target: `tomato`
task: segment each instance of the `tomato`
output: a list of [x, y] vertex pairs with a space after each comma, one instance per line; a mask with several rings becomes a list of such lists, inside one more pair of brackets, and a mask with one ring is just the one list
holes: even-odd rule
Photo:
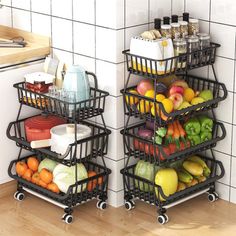
[[53, 178], [53, 174], [49, 171], [47, 169], [43, 168], [40, 172], [40, 178], [44, 183], [49, 184], [51, 181], [52, 183]]
[[[88, 182], [87, 187], [88, 191], [91, 191], [96, 187], [97, 183], [97, 179], [95, 179], [93, 180]], [[88, 171], [88, 177], [96, 176], [98, 174], [94, 171]]]
[[164, 157], [168, 157], [170, 154], [170, 150], [168, 146], [164, 146], [163, 148], [162, 146], [162, 151], [160, 151], [160, 160], [165, 160], [166, 158]]
[[28, 168], [26, 163], [22, 161], [18, 161], [16, 165], [16, 172], [19, 176], [23, 176], [26, 171]]
[[23, 175], [22, 178], [26, 179], [27, 181], [31, 181], [33, 173], [34, 172], [30, 169], [27, 169]]
[[144, 151], [145, 149], [145, 144], [137, 139], [134, 139], [133, 142], [135, 151], [136, 150]]
[[169, 146], [169, 150], [170, 154], [172, 154], [176, 152], [177, 150], [176, 144], [175, 143], [171, 143], [167, 146]]
[[32, 156], [33, 157], [29, 157], [27, 160], [27, 164], [30, 169], [35, 172], [36, 171], [38, 170], [39, 162], [37, 158]]
[[103, 177], [99, 177], [98, 180], [98, 185], [102, 185], [103, 181]]
[[32, 176], [32, 181], [31, 179], [32, 183], [33, 183], [38, 185], [40, 180], [40, 177], [39, 172], [35, 172]]
[[52, 182], [53, 183], [49, 183], [47, 186], [47, 189], [55, 193], [59, 193], [60, 191], [57, 185], [58, 184], [56, 184]]

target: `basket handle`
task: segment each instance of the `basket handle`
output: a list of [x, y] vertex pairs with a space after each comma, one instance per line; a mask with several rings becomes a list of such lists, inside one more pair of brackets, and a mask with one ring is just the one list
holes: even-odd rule
[[222, 135], [220, 137], [217, 133], [217, 137], [216, 138], [218, 141], [224, 139], [226, 136], [226, 130], [223, 124], [224, 123], [218, 122], [217, 123], [220, 127], [222, 131]]
[[221, 84], [224, 94], [225, 95], [219, 97], [223, 100], [227, 98], [228, 94], [228, 92], [224, 83], [221, 83]]
[[91, 75], [93, 77], [94, 81], [94, 86], [97, 91], [98, 87], [97, 77], [94, 73], [86, 71], [87, 76], [88, 75]]

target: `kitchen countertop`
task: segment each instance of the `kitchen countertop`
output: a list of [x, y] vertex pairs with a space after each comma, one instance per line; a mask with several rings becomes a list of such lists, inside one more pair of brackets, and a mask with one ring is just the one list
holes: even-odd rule
[[8, 27], [4, 26], [0, 26], [0, 38], [9, 39], [19, 36], [22, 36], [27, 43], [26, 47], [20, 48], [0, 48], [0, 67], [3, 65], [7, 65], [21, 63], [27, 61], [31, 59], [42, 58], [50, 54], [50, 38], [48, 37], [39, 35], [21, 30]]

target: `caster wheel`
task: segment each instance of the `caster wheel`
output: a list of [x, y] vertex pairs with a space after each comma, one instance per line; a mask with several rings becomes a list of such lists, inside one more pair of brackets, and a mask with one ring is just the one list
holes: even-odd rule
[[169, 220], [168, 216], [165, 214], [161, 214], [163, 215], [159, 215], [157, 218], [158, 222], [163, 225], [164, 224], [168, 222]]
[[103, 210], [105, 210], [107, 206], [107, 205], [105, 201], [98, 201], [96, 205], [97, 208]]
[[65, 223], [70, 224], [71, 224], [73, 220], [73, 216], [67, 213], [65, 213], [62, 217], [62, 219]]
[[16, 193], [15, 191], [14, 198], [15, 199], [17, 200], [20, 201], [24, 200], [25, 196], [24, 193], [17, 191]]
[[135, 204], [133, 200], [128, 200], [130, 201], [125, 201], [125, 207], [128, 211], [134, 208], [135, 206]]
[[214, 193], [210, 193], [208, 196], [208, 200], [211, 202], [214, 202], [219, 199], [219, 197], [217, 193], [216, 192], [212, 192]]

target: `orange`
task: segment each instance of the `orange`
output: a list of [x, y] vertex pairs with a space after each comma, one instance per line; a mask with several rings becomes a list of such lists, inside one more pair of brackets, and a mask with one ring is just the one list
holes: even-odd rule
[[193, 89], [189, 88], [185, 88], [187, 89], [184, 89], [184, 93], [183, 96], [185, 101], [190, 102], [191, 102], [191, 101], [195, 96], [195, 91], [194, 93]]
[[26, 163], [22, 161], [18, 161], [16, 165], [16, 172], [19, 176], [23, 176], [26, 171], [28, 168], [27, 164]]
[[172, 100], [168, 98], [166, 98], [161, 101], [161, 102], [163, 105], [166, 112], [169, 113], [173, 111], [174, 106]]
[[53, 183], [49, 183], [47, 186], [47, 189], [55, 193], [59, 193], [60, 191], [57, 185], [58, 184], [56, 184], [52, 182]]
[[32, 176], [32, 181], [31, 179], [32, 183], [37, 184], [39, 183], [40, 179], [40, 177], [39, 172], [35, 172]]
[[44, 183], [49, 184], [51, 181], [52, 183], [53, 178], [53, 174], [49, 171], [46, 169], [44, 168], [40, 171], [39, 176], [40, 174], [40, 178]]
[[[93, 180], [88, 182], [87, 187], [88, 191], [91, 191], [96, 187], [97, 183], [97, 179], [95, 179]], [[98, 174], [94, 171], [88, 171], [88, 177], [96, 176]]]
[[27, 164], [30, 169], [35, 172], [38, 170], [39, 162], [37, 158], [32, 156], [33, 157], [29, 157], [27, 160]]
[[31, 181], [33, 173], [34, 172], [30, 169], [27, 169], [23, 175], [22, 178], [26, 179], [27, 181]]

